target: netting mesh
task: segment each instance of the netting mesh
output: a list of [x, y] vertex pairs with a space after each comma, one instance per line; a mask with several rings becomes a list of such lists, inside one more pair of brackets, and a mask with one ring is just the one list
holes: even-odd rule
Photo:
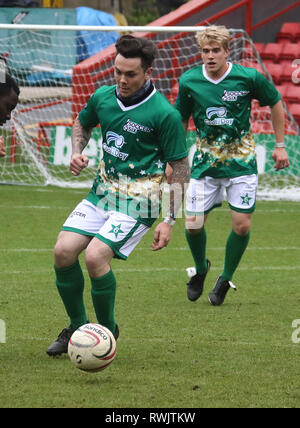
[[[113, 45], [101, 51], [98, 34], [99, 53], [79, 63], [80, 39], [76, 32], [60, 31], [9, 31], [7, 36], [1, 38], [1, 53], [10, 74], [16, 78], [21, 89], [20, 102], [15, 111], [12, 120], [0, 130], [6, 141], [7, 156], [0, 161], [0, 182], [7, 183], [88, 187], [94, 178], [101, 153], [101, 128], [95, 128], [88, 146], [85, 151], [90, 160], [89, 167], [77, 178], [72, 176], [68, 169], [71, 153], [71, 129], [74, 118], [86, 103], [90, 95], [100, 86], [114, 84], [113, 67], [115, 53]], [[274, 137], [271, 124], [271, 115], [269, 107], [262, 107], [254, 100], [252, 106], [251, 123], [257, 145], [258, 162], [260, 177], [260, 182], [258, 196], [266, 198], [300, 199], [299, 171], [300, 167], [299, 130], [291, 115], [286, 109], [286, 138], [291, 165], [287, 170], [275, 173], [273, 166], [272, 153], [274, 145]], [[153, 39], [157, 45], [159, 54], [154, 63], [153, 80], [157, 89], [165, 95], [172, 104], [176, 100], [178, 89], [178, 77], [191, 67], [202, 63], [194, 31], [160, 32], [139, 34]], [[242, 30], [232, 30], [233, 39], [229, 61], [247, 66], [254, 67], [271, 79], [252, 42]], [[188, 146], [194, 145], [196, 135], [191, 120], [188, 135]]]

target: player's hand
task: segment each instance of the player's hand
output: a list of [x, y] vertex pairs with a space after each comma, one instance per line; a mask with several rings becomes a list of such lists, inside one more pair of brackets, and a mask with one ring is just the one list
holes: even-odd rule
[[87, 156], [80, 154], [75, 154], [74, 156], [73, 154], [70, 164], [70, 171], [73, 175], [78, 176], [81, 172], [82, 170], [88, 166], [89, 160]]
[[5, 142], [4, 144], [4, 139], [1, 135], [0, 140], [0, 157], [4, 157], [6, 153]]
[[155, 229], [154, 234], [154, 239], [152, 245], [152, 250], [155, 251], [159, 250], [167, 246], [171, 238], [172, 228], [169, 224], [162, 222], [160, 223], [159, 223]]
[[286, 148], [275, 148], [273, 152], [272, 157], [274, 161], [275, 162], [274, 167], [276, 171], [283, 169], [289, 166], [289, 161], [287, 153], [285, 149]]

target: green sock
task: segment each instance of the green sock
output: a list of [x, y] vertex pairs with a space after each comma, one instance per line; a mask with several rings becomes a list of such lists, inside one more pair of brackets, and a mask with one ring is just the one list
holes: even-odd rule
[[247, 247], [250, 237], [250, 231], [247, 235], [243, 236], [237, 234], [232, 230], [227, 240], [226, 246], [224, 270], [221, 276], [225, 279], [229, 281], [231, 280], [236, 269], [239, 264], [242, 257]]
[[99, 278], [91, 278], [92, 287], [91, 292], [93, 303], [97, 319], [100, 324], [106, 327], [113, 333], [115, 332], [116, 325], [114, 317], [114, 310], [116, 290], [116, 279], [111, 269], [107, 274]]
[[206, 248], [206, 232], [204, 228], [197, 234], [193, 235], [188, 232], [188, 230], [185, 230], [186, 238], [190, 248], [195, 264], [196, 269], [198, 274], [202, 274], [207, 271]]
[[83, 274], [78, 260], [77, 262], [70, 266], [69, 267], [61, 268], [54, 267], [56, 275], [56, 283], [58, 290], [71, 321], [71, 328], [76, 329], [87, 322], [87, 319], [83, 300], [84, 280]]

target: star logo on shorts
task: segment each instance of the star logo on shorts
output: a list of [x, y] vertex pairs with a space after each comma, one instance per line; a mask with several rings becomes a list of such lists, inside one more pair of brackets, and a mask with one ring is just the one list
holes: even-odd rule
[[248, 193], [246, 193], [245, 196], [241, 196], [242, 201], [242, 205], [244, 205], [244, 204], [249, 206], [250, 204], [250, 200], [253, 198], [249, 197]]
[[118, 238], [118, 234], [120, 233], [124, 233], [121, 229], [121, 224], [120, 224], [116, 226], [112, 224], [112, 230], [108, 233], [112, 233], [114, 234], [116, 238]]

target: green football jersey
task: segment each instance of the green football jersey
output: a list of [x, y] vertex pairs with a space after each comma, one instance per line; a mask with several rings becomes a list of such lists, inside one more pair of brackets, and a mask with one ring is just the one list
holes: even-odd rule
[[114, 210], [119, 211], [138, 219], [150, 227], [159, 215], [162, 194], [161, 186], [167, 161], [177, 160], [187, 156], [186, 137], [179, 112], [153, 87], [153, 91], [142, 101], [132, 106], [127, 107], [116, 97], [116, 86], [102, 86], [90, 98], [87, 105], [79, 114], [79, 119], [83, 127], [92, 128], [100, 124], [102, 132], [102, 147], [103, 155], [99, 165], [98, 173], [87, 199], [94, 204], [106, 210]]
[[196, 179], [206, 176], [218, 178], [242, 176], [257, 173], [257, 167], [255, 149], [255, 143], [250, 128], [251, 99], [258, 99], [261, 106], [273, 106], [279, 101], [281, 96], [274, 86], [262, 75], [255, 69], [229, 63], [229, 67], [226, 73], [217, 81], [210, 79], [206, 72], [204, 64], [190, 69], [181, 76], [179, 83], [179, 93], [175, 106], [181, 114], [183, 120], [188, 120], [192, 114], [197, 131], [196, 151], [193, 160], [191, 177]]

